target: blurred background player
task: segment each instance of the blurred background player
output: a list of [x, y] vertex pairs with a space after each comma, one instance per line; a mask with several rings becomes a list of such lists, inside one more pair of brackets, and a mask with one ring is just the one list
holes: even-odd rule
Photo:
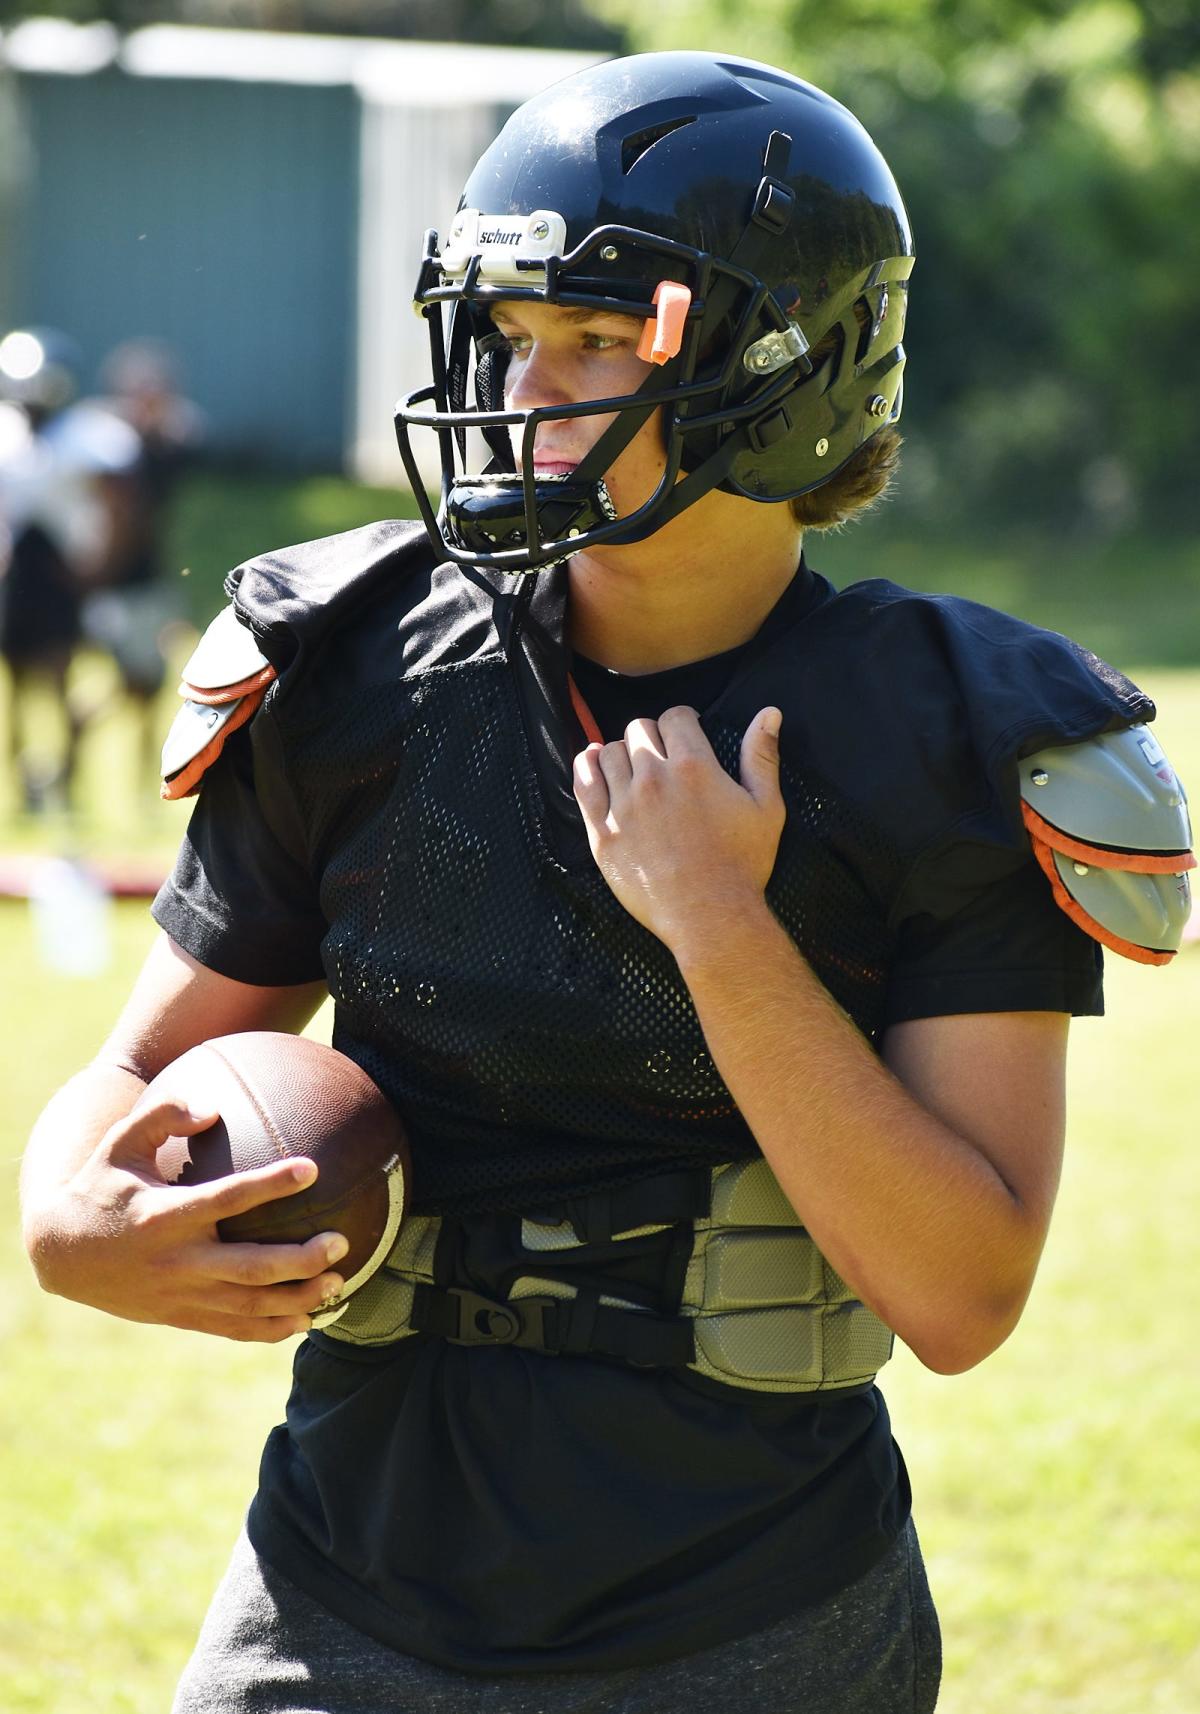
[[[129, 424], [95, 404], [73, 403], [78, 387], [79, 354], [68, 336], [48, 329], [19, 329], [0, 340], [0, 653], [8, 669], [8, 755], [24, 808], [36, 811], [51, 803], [68, 804], [84, 716], [70, 704], [67, 673], [81, 632], [80, 608], [83, 588], [100, 573], [109, 552], [113, 527], [102, 484], [133, 471], [141, 454], [138, 436]], [[58, 711], [61, 736], [57, 754], [44, 755], [30, 739], [30, 691], [39, 681], [48, 686]]]
[[[98, 406], [127, 425], [138, 435], [138, 454], [131, 463], [103, 473], [98, 484], [106, 516], [107, 541], [103, 560], [95, 567], [82, 606], [82, 630], [87, 641], [111, 656], [119, 675], [119, 694], [130, 697], [139, 711], [139, 786], [156, 781], [160, 736], [154, 702], [165, 680], [170, 635], [183, 616], [178, 592], [166, 579], [166, 534], [178, 479], [197, 455], [204, 436], [204, 415], [179, 389], [177, 363], [169, 345], [147, 337], [123, 342], [110, 353], [100, 372], [104, 394]], [[108, 710], [111, 700], [92, 710], [92, 716]]]

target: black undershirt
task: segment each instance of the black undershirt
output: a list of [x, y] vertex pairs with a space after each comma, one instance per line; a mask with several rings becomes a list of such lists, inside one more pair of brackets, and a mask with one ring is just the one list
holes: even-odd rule
[[634, 675], [618, 673], [575, 652], [571, 675], [607, 742], [620, 738], [631, 721], [640, 718], [657, 720], [669, 707], [689, 706], [701, 713], [718, 699], [736, 672], [785, 629], [833, 593], [802, 562], [798, 571], [755, 635], [744, 644], [701, 660], [650, 673]]

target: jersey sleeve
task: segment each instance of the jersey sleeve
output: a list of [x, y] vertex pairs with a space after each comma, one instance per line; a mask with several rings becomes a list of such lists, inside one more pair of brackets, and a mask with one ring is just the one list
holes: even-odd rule
[[1094, 1017], [1103, 1014], [1103, 950], [1059, 909], [1033, 857], [1014, 853], [1000, 866], [993, 857], [987, 877], [978, 876], [978, 852], [967, 846], [946, 853], [915, 876], [897, 927], [896, 952], [889, 979], [885, 1023], [969, 1012], [1047, 1010]]
[[256, 786], [254, 750], [249, 726], [233, 733], [218, 760], [207, 770], [173, 870], [155, 898], [151, 913], [161, 928], [204, 966], [235, 980], [261, 985], [289, 985], [322, 979], [321, 942], [327, 926], [320, 908], [317, 887], [305, 861], [287, 847], [269, 823]]

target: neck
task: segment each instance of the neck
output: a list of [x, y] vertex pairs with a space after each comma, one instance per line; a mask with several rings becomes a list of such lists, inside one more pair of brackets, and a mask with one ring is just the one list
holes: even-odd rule
[[[701, 660], [736, 647], [753, 637], [796, 573], [801, 538], [786, 506], [766, 506], [735, 500], [715, 528], [707, 528], [688, 511], [645, 542], [576, 555], [569, 564], [568, 638], [573, 648], [586, 657], [623, 674], [646, 674]], [[675, 528], [687, 521], [692, 525], [686, 532]]]

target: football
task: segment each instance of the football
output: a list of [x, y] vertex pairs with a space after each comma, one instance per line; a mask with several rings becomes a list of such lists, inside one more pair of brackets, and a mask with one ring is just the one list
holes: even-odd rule
[[196, 1135], [171, 1137], [158, 1149], [157, 1165], [167, 1183], [190, 1187], [288, 1158], [312, 1158], [319, 1172], [312, 1185], [217, 1223], [221, 1237], [229, 1241], [301, 1242], [322, 1231], [340, 1231], [351, 1248], [336, 1268], [346, 1282], [339, 1300], [313, 1317], [314, 1325], [327, 1325], [343, 1312], [349, 1299], [381, 1266], [394, 1242], [406, 1204], [411, 1167], [407, 1137], [398, 1112], [356, 1062], [322, 1043], [290, 1034], [264, 1031], [226, 1035], [198, 1045], [167, 1066], [150, 1084], [141, 1102], [167, 1097], [187, 1103], [198, 1111], [219, 1110], [219, 1121]]

